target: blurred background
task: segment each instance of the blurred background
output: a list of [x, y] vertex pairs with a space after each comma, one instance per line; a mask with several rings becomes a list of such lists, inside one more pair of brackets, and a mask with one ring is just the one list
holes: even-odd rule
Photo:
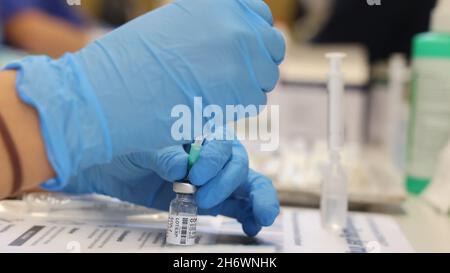
[[[418, 33], [427, 31], [429, 27], [431, 12], [437, 0], [412, 0], [382, 1], [382, 5], [371, 5], [365, 0], [266, 0], [265, 2], [270, 6], [278, 25], [282, 25], [291, 32], [293, 39], [298, 42], [327, 43], [357, 43], [363, 45], [368, 51], [370, 62], [386, 59], [394, 52], [410, 53], [412, 37]], [[96, 25], [116, 27], [142, 14], [169, 2], [168, 0], [48, 0], [1, 0], [1, 17], [5, 43], [41, 53], [57, 55], [66, 50], [73, 50], [80, 46], [80, 39], [74, 39], [75, 34], [84, 35]], [[64, 48], [53, 46], [36, 45], [32, 38], [40, 37], [43, 44], [45, 38], [51, 38], [46, 35], [59, 34], [68, 41], [58, 41]]]
[[[281, 68], [281, 80], [276, 92], [270, 93], [269, 104], [280, 106], [280, 119], [276, 121], [280, 136], [280, 148], [273, 152], [259, 152], [255, 143], [245, 143], [249, 151], [252, 167], [268, 175], [274, 180], [284, 204], [318, 206], [323, 164], [327, 161], [327, 80], [328, 62], [324, 57], [325, 53], [335, 51], [347, 53], [343, 70], [346, 81], [344, 163], [349, 179], [350, 200], [352, 208], [362, 209], [373, 206], [400, 206], [407, 198], [408, 194], [422, 194], [434, 206], [446, 214], [450, 208], [450, 176], [439, 169], [447, 164], [449, 148], [445, 149], [450, 136], [450, 79], [449, 50], [450, 20], [450, 7], [443, 5], [433, 13], [437, 0], [398, 0], [394, 1], [348, 0], [265, 0], [273, 12], [276, 26], [283, 32], [287, 42], [287, 57]], [[27, 54], [46, 54], [53, 57], [78, 50], [94, 39], [140, 15], [171, 1], [158, 0], [0, 0], [0, 23], [2, 47], [0, 51], [0, 65]]]

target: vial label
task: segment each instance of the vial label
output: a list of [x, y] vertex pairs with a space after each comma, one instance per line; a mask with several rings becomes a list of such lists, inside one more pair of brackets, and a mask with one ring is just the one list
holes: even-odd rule
[[191, 245], [195, 244], [196, 232], [196, 228], [197, 216], [189, 216], [181, 215], [177, 216], [169, 215], [167, 233], [166, 239], [167, 243], [177, 245]]

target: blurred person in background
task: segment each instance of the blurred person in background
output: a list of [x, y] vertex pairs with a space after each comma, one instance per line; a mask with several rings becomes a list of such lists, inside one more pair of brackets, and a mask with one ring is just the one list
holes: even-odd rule
[[0, 0], [0, 27], [3, 34], [3, 43], [36, 54], [45, 54], [56, 58], [67, 52], [72, 52], [81, 48], [89, 42], [114, 28], [123, 24], [134, 18], [171, 1], [161, 0], [81, 0], [79, 6], [67, 4], [67, 0]]
[[25, 50], [31, 53], [44, 54], [54, 57], [58, 57], [68, 51], [72, 52], [77, 50], [84, 46], [89, 40], [88, 24], [87, 19], [76, 6], [69, 6], [65, 0], [0, 0], [0, 20], [3, 32], [3, 42], [10, 46]]

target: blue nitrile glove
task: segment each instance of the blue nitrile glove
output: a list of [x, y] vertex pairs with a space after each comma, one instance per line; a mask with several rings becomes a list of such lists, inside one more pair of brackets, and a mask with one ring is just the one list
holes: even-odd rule
[[[198, 160], [193, 166], [188, 176], [192, 183], [198, 186], [196, 198], [200, 214], [217, 215], [219, 214], [235, 218], [241, 223], [246, 234], [250, 236], [256, 235], [263, 226], [268, 226], [272, 224], [279, 212], [279, 204], [276, 193], [269, 179], [260, 174], [248, 169], [248, 158], [244, 148], [238, 141], [212, 141], [205, 144]], [[68, 184], [62, 191], [69, 193], [99, 193], [115, 197], [125, 201], [157, 209], [168, 210], [169, 204], [175, 195], [172, 189], [172, 181], [182, 180], [187, 173], [188, 155], [181, 146], [173, 146], [151, 153], [137, 153], [116, 158], [111, 163], [92, 167], [83, 171], [77, 176], [70, 179]]]
[[[106, 163], [120, 155], [143, 151], [149, 151], [177, 144], [187, 143], [195, 137], [182, 141], [175, 141], [171, 134], [171, 127], [179, 117], [170, 117], [174, 105], [187, 105], [192, 113], [194, 97], [202, 97], [203, 105], [217, 105], [225, 112], [225, 105], [258, 105], [266, 103], [266, 92], [273, 89], [279, 77], [278, 65], [284, 57], [285, 45], [281, 34], [272, 27], [272, 17], [268, 6], [261, 0], [179, 0], [140, 17], [115, 30], [76, 53], [68, 54], [57, 60], [41, 57], [30, 57], [8, 66], [19, 71], [16, 85], [20, 98], [37, 109], [40, 119], [41, 129], [49, 159], [57, 175], [56, 179], [45, 182], [44, 187], [53, 190], [63, 187], [66, 181], [80, 170], [96, 164]], [[242, 112], [235, 116], [225, 118], [232, 119], [244, 116]]]

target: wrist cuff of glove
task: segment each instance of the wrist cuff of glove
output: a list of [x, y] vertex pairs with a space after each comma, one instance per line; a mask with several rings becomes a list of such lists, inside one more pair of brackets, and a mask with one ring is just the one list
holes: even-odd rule
[[16, 89], [21, 100], [35, 108], [39, 117], [41, 133], [43, 137], [48, 158], [58, 176], [40, 185], [45, 189], [52, 190], [58, 190], [64, 187], [70, 177], [76, 174], [78, 170], [97, 164], [110, 161], [112, 148], [106, 122], [93, 90], [83, 73], [73, 59], [72, 54], [66, 54], [61, 59], [55, 60], [42, 56], [28, 57], [8, 65], [5, 68], [17, 70]]

